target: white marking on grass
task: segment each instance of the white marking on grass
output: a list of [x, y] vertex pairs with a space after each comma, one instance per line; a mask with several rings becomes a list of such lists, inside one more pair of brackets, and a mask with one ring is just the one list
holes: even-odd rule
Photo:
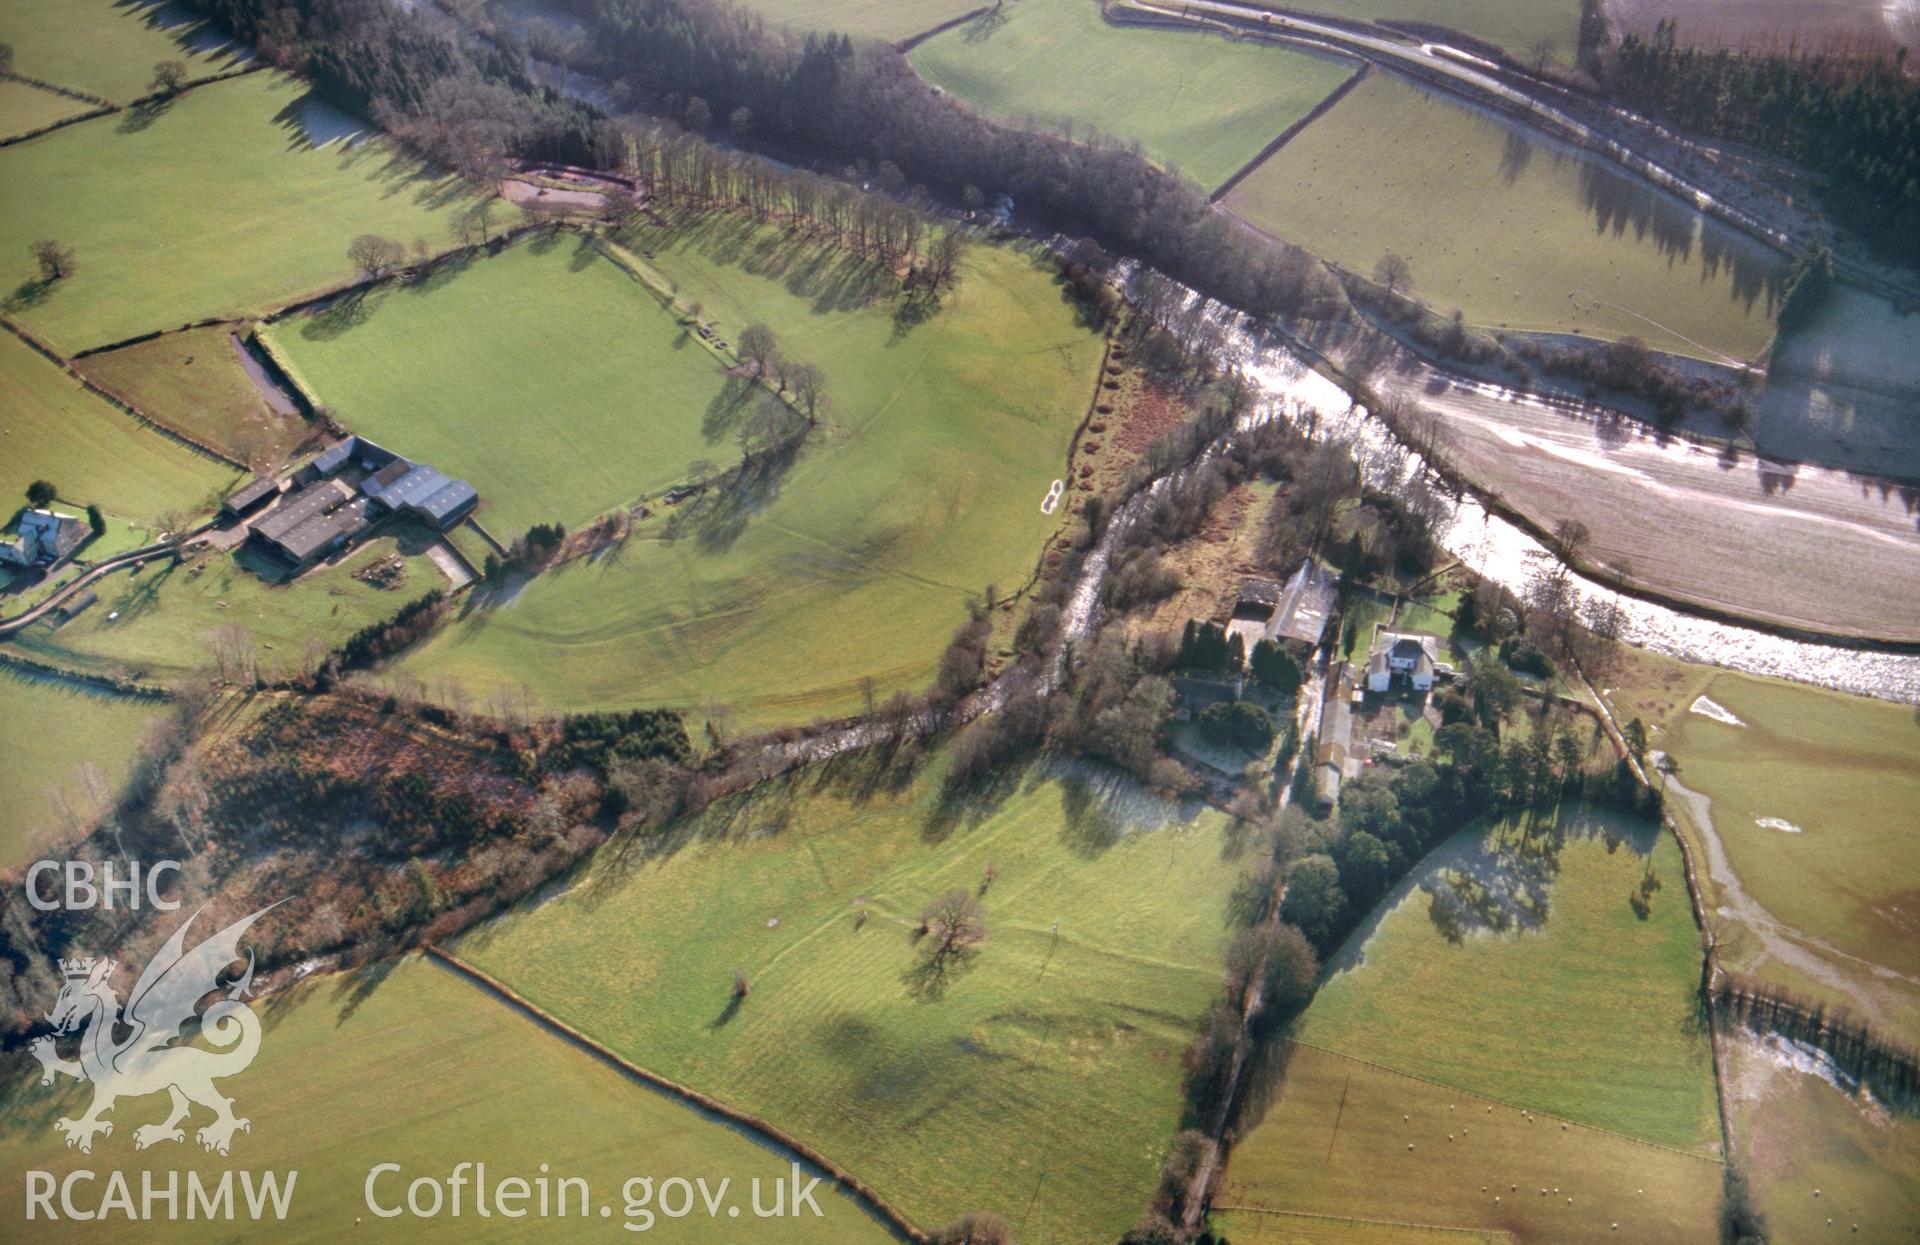
[[1804, 833], [1802, 828], [1784, 819], [1773, 817], [1756, 818], [1756, 824], [1762, 828], [1771, 829], [1785, 833], [1796, 834]]
[[1690, 705], [1690, 711], [1730, 726], [1743, 728], [1747, 725], [1729, 710], [1702, 694]]

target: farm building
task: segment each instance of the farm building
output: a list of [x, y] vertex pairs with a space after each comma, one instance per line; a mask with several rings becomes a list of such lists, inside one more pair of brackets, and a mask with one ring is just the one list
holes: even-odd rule
[[1437, 672], [1439, 644], [1438, 638], [1428, 633], [1392, 631], [1383, 628], [1376, 630], [1368, 661], [1366, 685], [1369, 692], [1386, 692], [1397, 684], [1407, 686], [1416, 692], [1425, 692], [1431, 689]]
[[85, 522], [73, 516], [62, 514], [46, 509], [29, 509], [22, 514], [18, 522], [16, 539], [9, 541], [0, 541], [0, 562], [23, 566], [48, 566], [68, 556], [86, 539], [89, 529]]
[[1295, 641], [1310, 650], [1318, 645], [1335, 603], [1338, 576], [1308, 558], [1284, 584], [1264, 578], [1243, 579], [1228, 627], [1229, 634], [1239, 634], [1248, 653], [1259, 641]]
[[259, 508], [280, 492], [283, 486], [282, 481], [271, 477], [260, 477], [226, 497], [222, 503], [222, 511], [227, 517], [237, 519]]
[[[451, 479], [429, 465], [414, 463], [366, 439], [355, 435], [326, 448], [290, 476], [290, 488], [280, 502], [254, 520], [248, 540], [298, 571], [353, 542], [386, 517], [405, 514], [443, 531], [466, 517], [478, 503], [477, 493], [467, 481]], [[273, 486], [264, 497], [281, 488], [279, 481], [260, 481], [228, 499], [236, 513], [259, 506], [262, 501], [244, 499], [259, 483]]]

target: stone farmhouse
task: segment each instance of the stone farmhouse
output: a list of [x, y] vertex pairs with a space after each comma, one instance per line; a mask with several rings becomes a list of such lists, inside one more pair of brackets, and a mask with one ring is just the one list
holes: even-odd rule
[[90, 530], [89, 525], [79, 518], [46, 509], [29, 509], [22, 514], [17, 525], [17, 537], [11, 541], [0, 541], [0, 562], [18, 566], [51, 566], [68, 556], [84, 542]]
[[226, 498], [222, 508], [229, 518], [249, 522], [248, 545], [297, 573], [364, 537], [385, 520], [407, 515], [440, 532], [462, 521], [477, 506], [478, 494], [467, 481], [451, 479], [430, 465], [413, 462], [365, 438], [351, 436], [327, 448], [287, 477], [258, 479]]

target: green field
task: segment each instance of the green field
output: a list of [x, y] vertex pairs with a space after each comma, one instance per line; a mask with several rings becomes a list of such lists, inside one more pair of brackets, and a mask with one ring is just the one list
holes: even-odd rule
[[1507, 1245], [1511, 1238], [1501, 1233], [1464, 1231], [1450, 1228], [1426, 1227], [1334, 1217], [1242, 1210], [1215, 1210], [1209, 1221], [1221, 1240], [1232, 1245]]
[[37, 478], [55, 483], [63, 503], [75, 508], [94, 502], [111, 514], [146, 522], [171, 509], [200, 514], [236, 478], [236, 472], [159, 435], [86, 391], [67, 374], [9, 334], [0, 334], [0, 508], [7, 514], [24, 502], [24, 490]]
[[1829, 1076], [1818, 1075], [1809, 1053], [1744, 1033], [1727, 1044], [1730, 1108], [1741, 1154], [1775, 1242], [1797, 1242], [1833, 1239], [1872, 1245], [1907, 1245], [1920, 1218], [1920, 1123], [1909, 1114], [1894, 1114], [1867, 1093], [1840, 1090]]
[[1597, 159], [1530, 138], [1501, 120], [1377, 73], [1273, 156], [1228, 197], [1228, 206], [1251, 222], [1366, 276], [1385, 252], [1397, 252], [1411, 263], [1411, 292], [1443, 316], [1460, 307], [1470, 322], [1489, 327], [1643, 339], [1656, 349], [1711, 359], [1761, 357], [1772, 335], [1775, 291], [1786, 261]]
[[770, 24], [785, 25], [797, 31], [816, 30], [845, 32], [856, 37], [894, 42], [928, 30], [979, 7], [977, 0], [749, 0], [742, 6], [763, 16]]
[[[1720, 894], [1708, 903], [1724, 919], [1723, 950], [1735, 965], [1872, 1015], [1910, 1039], [1920, 1032], [1920, 830], [1912, 813], [1920, 804], [1920, 730], [1911, 707], [1717, 671], [1689, 689], [1727, 710], [1745, 725], [1733, 726], [1679, 705], [1653, 743], [1680, 760], [1679, 782], [1710, 801], [1710, 828], [1737, 879], [1732, 897], [1715, 869], [1702, 879]], [[1765, 914], [1812, 942], [1799, 950], [1779, 941]], [[1700, 815], [1691, 804], [1677, 802], [1676, 810], [1691, 823]]]
[[576, 237], [527, 243], [418, 286], [396, 287], [365, 299], [351, 317], [334, 313], [282, 321], [268, 334], [309, 386], [349, 428], [473, 483], [482, 498], [481, 522], [504, 541], [538, 523], [557, 520], [570, 527], [687, 478], [687, 463], [703, 457], [727, 464], [740, 456], [723, 409], [724, 366], [683, 329], [645, 286]]
[[[814, 1145], [930, 1227], [971, 1208], [1025, 1215], [1024, 1241], [1110, 1243], [1141, 1214], [1179, 1117], [1180, 1054], [1221, 985], [1218, 953], [1228, 934], [1226, 905], [1240, 866], [1217, 813], [1163, 804], [1104, 771], [1073, 769], [1045, 778], [1030, 772], [1001, 804], [962, 819], [940, 813], [935, 772], [898, 794], [845, 794], [812, 772], [781, 782], [680, 829], [666, 849], [610, 846], [565, 893], [527, 906], [463, 939], [457, 953], [633, 1060], [765, 1118]], [[918, 912], [949, 888], [980, 889], [991, 865], [998, 873], [982, 895], [988, 941], [933, 1002], [909, 995]], [[738, 1007], [729, 1003], [734, 970], [746, 973], [752, 992]]]
[[1424, 22], [1443, 26], [1496, 44], [1530, 67], [1539, 59], [1535, 49], [1544, 40], [1554, 43], [1547, 63], [1571, 66], [1578, 44], [1580, 6], [1578, 0], [1527, 0], [1523, 4], [1510, 0], [1306, 0], [1300, 4], [1283, 6], [1297, 11], [1360, 20]]
[[1194, 32], [1149, 30], [1108, 25], [1094, 0], [1018, 0], [930, 40], [910, 53], [913, 66], [931, 83], [1000, 119], [1101, 133], [1139, 141], [1153, 160], [1176, 168], [1209, 189], [1224, 181], [1352, 74], [1352, 64], [1332, 58]]
[[58, 787], [77, 810], [92, 810], [80, 770], [93, 765], [115, 790], [151, 724], [164, 705], [92, 691], [77, 685], [34, 677], [0, 667], [0, 755], [7, 759], [0, 767], [0, 870], [28, 861], [59, 830], [47, 789]]
[[160, 565], [108, 576], [95, 586], [99, 603], [64, 625], [37, 624], [16, 636], [18, 646], [59, 665], [103, 672], [136, 672], [163, 682], [212, 665], [208, 633], [232, 623], [245, 627], [254, 637], [256, 659], [269, 677], [299, 673], [311, 641], [327, 652], [365, 625], [389, 617], [408, 601], [432, 589], [447, 587], [445, 578], [425, 557], [410, 557], [402, 587], [384, 590], [352, 578], [354, 571], [403, 547], [395, 537], [383, 536], [355, 547], [340, 563], [320, 567], [288, 585], [263, 581], [244, 560], [211, 551], [193, 563]]
[[[1264, 1111], [1235, 1144], [1216, 1206], [1415, 1223], [1561, 1243], [1703, 1241], [1713, 1240], [1723, 1169], [1716, 1159], [1666, 1150], [1426, 1082], [1304, 1044], [1279, 1053]], [[1244, 1214], [1213, 1217], [1236, 1245], [1257, 1241], [1315, 1243], [1399, 1238], [1327, 1235], [1292, 1218]], [[1257, 1223], [1275, 1229], [1266, 1235], [1240, 1229]]]
[[[0, 179], [36, 192], [12, 195], [0, 223], [0, 290], [12, 291], [6, 309], [66, 353], [205, 318], [253, 314], [354, 277], [345, 249], [356, 235], [376, 231], [408, 244], [421, 237], [437, 250], [451, 243], [447, 217], [466, 197], [457, 180], [432, 172], [377, 139], [354, 145], [330, 140], [343, 117], [309, 95], [302, 84], [274, 73], [258, 73], [187, 91], [155, 112], [106, 115], [0, 151]], [[27, 247], [45, 237], [72, 247], [78, 271], [48, 287], [40, 285]]]
[[[652, 1176], [656, 1190], [670, 1176], [732, 1182], [727, 1200], [742, 1207], [738, 1218], [710, 1219], [696, 1195], [694, 1214], [682, 1219], [655, 1218], [643, 1239], [673, 1242], [758, 1242], [801, 1245], [875, 1245], [892, 1239], [823, 1180], [815, 1194], [823, 1216], [758, 1220], [751, 1214], [751, 1182], [788, 1179], [788, 1160], [626, 1076], [440, 967], [409, 958], [347, 976], [322, 978], [253, 1002], [266, 1023], [259, 1055], [246, 1072], [219, 1083], [252, 1128], [235, 1137], [229, 1158], [207, 1154], [191, 1140], [135, 1151], [132, 1127], [165, 1117], [165, 1096], [123, 1099], [111, 1117], [120, 1125], [87, 1155], [65, 1148], [51, 1121], [84, 1107], [85, 1097], [70, 1080], [43, 1090], [24, 1055], [13, 1056], [0, 1107], [0, 1159], [11, 1172], [92, 1169], [99, 1179], [76, 1184], [77, 1200], [97, 1205], [109, 1170], [125, 1172], [138, 1199], [141, 1170], [195, 1172], [213, 1180], [230, 1168], [298, 1174], [287, 1220], [253, 1230], [242, 1212], [234, 1239], [333, 1242], [345, 1239], [523, 1241], [627, 1237], [624, 1186], [629, 1177]], [[428, 1175], [443, 1184], [459, 1162], [485, 1162], [489, 1185], [510, 1176], [586, 1179], [594, 1223], [581, 1224], [576, 1194], [568, 1218], [502, 1217], [478, 1218], [469, 1184], [460, 1216], [378, 1218], [365, 1206], [364, 1187], [375, 1163], [399, 1163], [375, 1188], [382, 1206], [404, 1205], [406, 1181]], [[41, 1218], [31, 1233], [46, 1240], [99, 1240], [104, 1225]], [[142, 1225], [141, 1240], [205, 1240], [210, 1225], [203, 1221], [168, 1223]], [[10, 1179], [0, 1191], [0, 1216], [17, 1223], [25, 1216], [23, 1179]], [[196, 1106], [186, 1128], [211, 1118]]]
[[0, 138], [23, 134], [91, 109], [92, 105], [12, 79], [0, 79]]
[[176, 59], [186, 64], [190, 78], [204, 77], [240, 65], [211, 27], [204, 38], [197, 34], [205, 24], [183, 8], [140, 0], [0, 0], [0, 41], [14, 45], [14, 72], [124, 104], [149, 93], [156, 62]]
[[[1462, 832], [1427, 857], [1330, 962], [1331, 973], [1295, 1032], [1302, 1041], [1522, 1107], [1679, 1148], [1702, 1149], [1718, 1141], [1709, 1053], [1696, 999], [1700, 952], [1676, 843], [1653, 825], [1571, 805], [1525, 840], [1514, 824]], [[1630, 904], [1648, 875], [1658, 882], [1643, 920]]]
[[94, 382], [125, 399], [155, 419], [243, 461], [270, 467], [284, 464], [296, 446], [317, 431], [300, 416], [275, 414], [242, 368], [225, 324], [168, 334], [141, 343], [77, 360], [75, 366]]
[[[1039, 511], [1088, 400], [1100, 356], [1100, 337], [1079, 325], [1049, 272], [1013, 249], [975, 247], [964, 264], [961, 285], [932, 320], [899, 334], [890, 301], [867, 301], [868, 270], [838, 253], [718, 216], [639, 236], [635, 248], [654, 251], [654, 267], [729, 338], [753, 319], [770, 324], [786, 351], [821, 368], [831, 385], [823, 426], [787, 476], [749, 499], [716, 498], [662, 516], [605, 557], [578, 560], [540, 576], [496, 609], [481, 603], [406, 660], [405, 668], [430, 680], [453, 677], [480, 695], [523, 684], [548, 704], [572, 709], [658, 703], [698, 707], [711, 696], [731, 704], [744, 725], [768, 725], [858, 709], [861, 679], [872, 676], [882, 693], [926, 684], [970, 594], [1024, 584], [1060, 518]], [[575, 461], [587, 464], [599, 450], [583, 445]]]

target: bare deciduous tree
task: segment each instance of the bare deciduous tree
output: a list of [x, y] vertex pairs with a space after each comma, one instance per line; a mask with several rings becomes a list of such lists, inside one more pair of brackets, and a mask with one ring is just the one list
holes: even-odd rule
[[1411, 282], [1411, 266], [1406, 258], [1394, 252], [1387, 252], [1376, 263], [1373, 274], [1376, 281], [1386, 287], [1390, 298], [1402, 287], [1409, 286]]
[[826, 379], [824, 373], [812, 364], [794, 361], [787, 364], [783, 377], [793, 390], [795, 400], [805, 410], [810, 424], [816, 422], [818, 406], [824, 398], [826, 387]]
[[44, 281], [49, 283], [71, 275], [76, 271], [75, 256], [72, 248], [52, 239], [44, 239], [32, 243], [30, 250]]
[[357, 236], [349, 245], [347, 251], [348, 258], [369, 278], [379, 278], [404, 259], [404, 249], [400, 242], [371, 233]]
[[149, 85], [149, 92], [169, 97], [178, 93], [185, 83], [188, 75], [187, 66], [180, 60], [165, 60], [155, 63], [153, 77]]
[[756, 376], [764, 376], [777, 351], [777, 341], [771, 329], [763, 323], [755, 322], [742, 329], [739, 343], [741, 355], [756, 365]]

